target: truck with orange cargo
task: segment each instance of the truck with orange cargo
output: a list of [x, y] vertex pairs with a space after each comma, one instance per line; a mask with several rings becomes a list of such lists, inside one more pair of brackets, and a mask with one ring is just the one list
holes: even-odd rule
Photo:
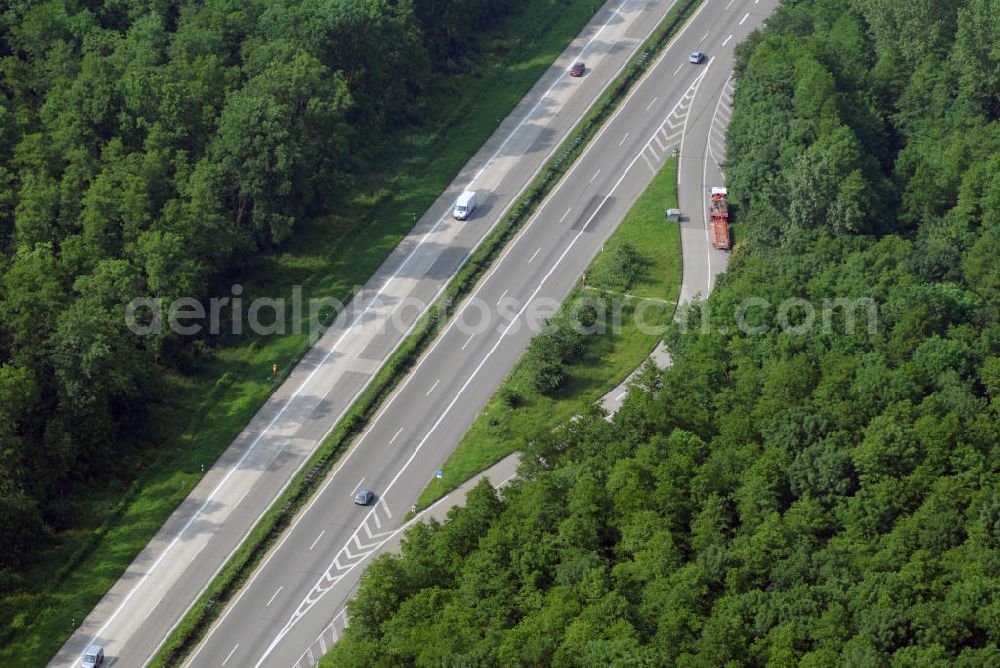
[[708, 207], [709, 221], [712, 244], [716, 249], [728, 250], [732, 247], [728, 223], [728, 192], [726, 188], [718, 187], [712, 187]]

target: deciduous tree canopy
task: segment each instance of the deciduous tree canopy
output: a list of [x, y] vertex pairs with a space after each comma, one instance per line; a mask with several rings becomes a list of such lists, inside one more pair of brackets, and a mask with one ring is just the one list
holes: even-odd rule
[[156, 1], [13, 0], [0, 9], [0, 341], [0, 576], [29, 556], [50, 529], [65, 529], [64, 497], [74, 484], [107, 476], [146, 436], [145, 411], [156, 394], [161, 370], [179, 367], [191, 356], [191, 341], [169, 335], [138, 338], [127, 331], [123, 306], [134, 298], [207, 297], [232, 278], [248, 258], [275, 248], [292, 236], [303, 217], [325, 211], [382, 135], [417, 118], [420, 92], [449, 72], [464, 67], [475, 49], [473, 28], [487, 27], [511, 10], [511, 3], [494, 0], [169, 0]]
[[[739, 48], [733, 119], [729, 130], [727, 175], [743, 238], [713, 296], [694, 310], [710, 314], [667, 336], [674, 363], [653, 392], [635, 389], [610, 424], [595, 412], [538, 437], [525, 456], [520, 479], [499, 497], [484, 483], [448, 521], [411, 530], [400, 556], [383, 556], [368, 570], [350, 611], [351, 627], [327, 665], [686, 665], [951, 665], [978, 666], [1000, 663], [1000, 393], [1000, 161], [1000, 94], [996, 3], [802, 0], [783, 4], [764, 29]], [[778, 305], [791, 297], [815, 307], [815, 323], [796, 332], [779, 326]], [[877, 308], [874, 328], [860, 307], [852, 327], [842, 301], [822, 323], [823, 301], [869, 298]], [[775, 306], [747, 316], [759, 333], [740, 331], [736, 308], [747, 298], [764, 298]], [[787, 313], [794, 326], [807, 318], [802, 308]]]

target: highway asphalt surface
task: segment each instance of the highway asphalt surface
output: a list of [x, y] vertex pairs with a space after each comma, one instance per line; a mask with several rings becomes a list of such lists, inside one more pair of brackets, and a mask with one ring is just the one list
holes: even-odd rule
[[[707, 0], [630, 96], [456, 314], [454, 318], [338, 466], [196, 651], [190, 666], [277, 666], [310, 665], [305, 651], [330, 626], [355, 587], [362, 568], [403, 523], [404, 516], [524, 350], [533, 334], [580, 279], [581, 273], [674, 148], [681, 149], [680, 203], [683, 211], [682, 240], [685, 250], [683, 300], [709, 291], [716, 271], [724, 266], [725, 256], [710, 247], [704, 213], [708, 190], [721, 175], [709, 173], [712, 127], [719, 122], [718, 110], [729, 86], [734, 46], [773, 12], [777, 0]], [[378, 496], [372, 507], [355, 506], [350, 498], [359, 487], [371, 488]], [[705, 51], [709, 59], [701, 65], [688, 64], [687, 55], [695, 49]]]
[[[682, 212], [681, 228], [682, 240], [682, 264], [683, 270], [675, 319], [682, 318], [682, 307], [693, 299], [706, 297], [714, 285], [715, 278], [727, 268], [728, 253], [712, 248], [708, 235], [708, 218], [706, 204], [712, 186], [725, 186], [724, 171], [726, 150], [725, 135], [731, 116], [733, 81], [730, 76], [720, 87], [709, 81], [703, 83], [693, 112], [699, 116], [712, 112], [708, 123], [691, 123], [680, 151], [678, 204]], [[600, 405], [607, 411], [609, 421], [622, 404], [634, 380], [641, 372], [641, 365], [615, 388], [600, 399]], [[661, 370], [670, 365], [670, 355], [661, 341], [647, 358]], [[732, 71], [732, 53], [719, 55], [717, 62], [723, 71]]]
[[[280, 493], [470, 253], [503, 214], [668, 10], [670, 0], [610, 0], [555, 62], [361, 290], [341, 319], [322, 336], [217, 462], [207, 462], [204, 477], [49, 663], [54, 666], [77, 665], [84, 649], [93, 641], [104, 645], [111, 664], [119, 666], [143, 666], [226, 560]], [[380, 447], [365, 447], [355, 450], [337, 483], [357, 468], [379, 472], [372, 479], [388, 478], [385, 472], [399, 463]], [[468, 222], [453, 221], [449, 212], [459, 192], [470, 187], [482, 192], [479, 208]], [[587, 61], [588, 73], [572, 79], [567, 70], [578, 59]], [[354, 510], [337, 508], [343, 522], [353, 522]], [[327, 543], [315, 545], [314, 555], [331, 548]], [[235, 657], [228, 665], [244, 665], [246, 658]], [[344, 530], [330, 531], [327, 538], [334, 539]], [[402, 433], [396, 444], [412, 441]]]

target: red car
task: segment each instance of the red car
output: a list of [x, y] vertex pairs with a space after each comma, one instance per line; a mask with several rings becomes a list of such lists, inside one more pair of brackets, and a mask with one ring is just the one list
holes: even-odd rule
[[585, 73], [586, 67], [585, 63], [581, 62], [577, 62], [571, 67], [570, 71], [570, 75], [574, 77], [581, 77]]

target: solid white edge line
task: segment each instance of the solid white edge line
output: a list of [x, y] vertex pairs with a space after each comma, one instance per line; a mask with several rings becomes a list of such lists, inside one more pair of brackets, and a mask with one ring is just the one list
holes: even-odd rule
[[[335, 475], [343, 466], [352, 453], [356, 451], [367, 434], [371, 431], [371, 426], [357, 437], [353, 445], [336, 467], [328, 476], [325, 485], [312, 498], [308, 504], [297, 513], [296, 517], [285, 531], [281, 539], [250, 577], [237, 596], [227, 605], [226, 609], [199, 644], [189, 661], [193, 660], [201, 650], [205, 643], [227, 616], [234, 605], [238, 603], [244, 593], [255, 580], [257, 575], [269, 562], [272, 556], [277, 553], [287, 540], [301, 517], [312, 507], [325, 492], [334, 479]], [[582, 160], [621, 112], [623, 108], [665, 57], [670, 49], [687, 28], [710, 2], [702, 3], [692, 16], [688, 18], [683, 29], [673, 36], [659, 56], [636, 84], [632, 91], [618, 107], [599, 132], [591, 141], [569, 171], [556, 185], [539, 207], [538, 211], [544, 206], [561, 183], [567, 179], [569, 175]], [[388, 397], [379, 411], [372, 419], [373, 426], [392, 400], [406, 385], [424, 360], [447, 334], [455, 324], [455, 319], [451, 319], [435, 344], [422, 355], [413, 369], [397, 390]], [[517, 241], [527, 232], [531, 225], [537, 218], [537, 213], [525, 225], [495, 262], [490, 272], [480, 280], [475, 290], [463, 303], [468, 303], [481, 289], [496, 270], [505, 256], [512, 251]], [[594, 42], [606, 26], [617, 16], [628, 1], [623, 0], [602, 27], [581, 50], [580, 55]], [[594, 101], [600, 98], [610, 85], [627, 66], [632, 59], [628, 58], [624, 62], [605, 84], [595, 97]], [[542, 171], [548, 161], [560, 146], [554, 145], [545, 158], [529, 179], [528, 184]], [[150, 661], [183, 618], [183, 614], [168, 632], [146, 660], [144, 665]], [[638, 48], [654, 31], [660, 22], [652, 22], [648, 33], [637, 42], [633, 55]], [[488, 231], [477, 242], [463, 260], [461, 267], [482, 243], [488, 234]], [[419, 320], [419, 315], [408, 331], [396, 344], [390, 354], [396, 350], [405, 340], [410, 331], [414, 328]], [[349, 409], [350, 404], [333, 423], [321, 442], [329, 435]], [[508, 204], [498, 217], [497, 222], [502, 219], [503, 215], [515, 204], [518, 198], [514, 197]], [[445, 282], [438, 291], [435, 296], [429, 303], [433, 304], [443, 292], [449, 283]], [[216, 575], [239, 547], [238, 544], [216, 570]], [[278, 498], [295, 477], [294, 473], [274, 498]], [[533, 111], [555, 86], [558, 81], [545, 92]], [[675, 0], [665, 9], [664, 16], [677, 4]], [[204, 592], [211, 583], [210, 579], [192, 603]], [[352, 400], [352, 404], [365, 388], [361, 388]], [[269, 506], [260, 513], [258, 520], [271, 508]], [[296, 473], [304, 466], [308, 459], [304, 459]], [[523, 123], [534, 112], [532, 111], [520, 122]], [[523, 193], [527, 186], [519, 191], [518, 197]], [[496, 226], [495, 222], [491, 229]]]
[[[712, 247], [708, 222], [707, 207], [703, 204], [702, 208], [706, 239], [706, 245], [707, 265], [709, 269], [707, 276], [706, 298], [711, 292], [714, 275], [711, 269], [711, 249]], [[710, 148], [711, 136], [710, 131], [706, 140], [706, 147], [703, 164], [701, 189], [704, 197], [705, 190], [707, 186], [707, 168]], [[727, 86], [733, 75], [731, 74], [723, 84], [722, 92], [717, 103], [715, 112], [712, 119], [711, 124], [714, 124]]]
[[[496, 220], [490, 227], [477, 241], [463, 259], [456, 273], [468, 260], [482, 244], [489, 234], [518, 200], [546, 165], [558, 149], [561, 144], [561, 141], [552, 147], [549, 152], [524, 185], [499, 214]], [[150, 662], [186, 615], [188, 611], [207, 589], [223, 567], [232, 557], [242, 544], [249, 532], [248, 532], [221, 562], [212, 576], [195, 596], [185, 610], [184, 614], [178, 618], [143, 663], [143, 667]], [[242, 592], [248, 587], [259, 571], [270, 560], [270, 554], [254, 572], [251, 576], [251, 580], [247, 582], [241, 590], [240, 594], [228, 604], [222, 616], [214, 623], [209, 631], [199, 644], [191, 658], [193, 659], [200, 651], [205, 642], [227, 615], [232, 606], [242, 597]], [[561, 74], [553, 84], [549, 87], [536, 104], [518, 124], [490, 160], [491, 161], [497, 156], [504, 146], [520, 128], [528, 118], [532, 116], [542, 102], [561, 80]], [[256, 526], [273, 504], [273, 500], [279, 498], [288, 487], [309, 460], [309, 457], [305, 457], [300, 464], [273, 498], [271, 503], [266, 506], [260, 513], [252, 526]], [[619, 15], [621, 10], [629, 0], [622, 0], [618, 7], [614, 10], [609, 18], [581, 49], [576, 58], [581, 57], [612, 21]], [[320, 440], [320, 444], [332, 432], [339, 422], [370, 383], [376, 374], [374, 372], [359, 390]], [[128, 600], [137, 588], [141, 586], [146, 577], [153, 571], [151, 569], [144, 577], [129, 593], [112, 616], [98, 632], [88, 645], [97, 641], [101, 633], [103, 633], [120, 611], [121, 607], [127, 604]], [[601, 97], [611, 84], [632, 60], [628, 57], [594, 97], [588, 108]], [[402, 345], [426, 311], [425, 312], [418, 315], [408, 329], [396, 343], [387, 355], [387, 359]], [[352, 446], [328, 477], [328, 481], [332, 481], [333, 478], [361, 442], [360, 436]], [[652, 33], [660, 22], [656, 21], [652, 23], [646, 35], [637, 40], [633, 51], [633, 55]], [[297, 518], [286, 530], [286, 532], [278, 544], [274, 546], [272, 554], [282, 546], [297, 522]], [[439, 289], [433, 298], [428, 303], [428, 307], [437, 301], [450, 282], [450, 278]], [[664, 17], [675, 4], [677, 0], [673, 0], [664, 12]], [[297, 514], [298, 518], [312, 505], [312, 501], [308, 506]], [[527, 224], [517, 236], [520, 237], [526, 229]], [[695, 16], [701, 11], [700, 7], [695, 13]], [[574, 129], [570, 128], [566, 136]], [[316, 496], [322, 495], [322, 490]], [[447, 212], [442, 218], [447, 217]], [[174, 541], [179, 538], [179, 534]]]
[[[539, 214], [558, 190], [563, 182], [569, 179], [572, 174], [583, 161], [584, 157], [589, 154], [598, 141], [611, 126], [614, 120], [620, 115], [631, 99], [641, 88], [645, 82], [660, 65], [660, 64], [667, 56], [670, 49], [685, 32], [698, 16], [710, 3], [707, 2], [700, 5], [693, 15], [688, 19], [683, 29], [674, 36], [654, 62], [636, 84], [632, 91], [625, 98], [593, 139], [588, 144], [584, 151], [577, 159], [568, 171], [553, 188], [541, 203], [533, 216], [525, 225], [500, 256], [494, 263], [489, 272], [479, 282], [471, 294], [467, 297], [456, 311], [457, 313], [464, 309], [471, 301], [477, 297], [479, 293], [502, 264], [504, 260], [514, 249], [517, 243], [527, 232], [535, 221], [539, 219]], [[446, 326], [444, 330], [435, 342], [421, 357], [410, 373], [401, 384], [398, 390], [393, 393], [386, 401], [383, 405], [383, 407], [373, 419], [371, 424], [363, 433], [359, 435], [355, 443], [357, 448], [365, 437], [371, 432], [377, 421], [384, 413], [392, 402], [403, 390], [421, 367], [423, 363], [443, 340], [455, 325], [457, 318], [452, 318]], [[286, 534], [265, 561], [251, 577], [251, 579], [244, 587], [244, 591], [248, 588], [250, 584], [263, 567], [278, 550], [290, 534], [298, 520], [298, 517], [286, 531]], [[332, 475], [317, 495], [316, 493], [308, 505], [300, 512], [299, 517], [305, 514], [318, 499], [324, 494], [326, 489], [332, 481]], [[242, 590], [241, 593], [233, 603], [228, 606], [223, 618], [219, 620], [209, 633], [209, 636], [215, 630], [242, 595]], [[696, 83], [699, 83], [705, 76], [709, 65], [713, 62], [714, 58], [711, 58], [703, 71], [696, 79]], [[687, 97], [686, 93], [671, 112], [672, 113], [682, 104]], [[628, 168], [629, 170], [634, 163], [638, 158], [638, 154]], [[648, 34], [652, 34], [656, 26], [654, 25], [650, 30]], [[274, 644], [281, 640], [277, 637], [272, 645], [272, 650]], [[627, 61], [619, 70], [621, 72], [627, 64]], [[669, 117], [671, 114], [667, 114], [664, 124]], [[204, 645], [204, 639], [198, 649]], [[601, 210], [599, 206], [594, 212]], [[390, 482], [390, 486], [386, 488], [387, 492], [392, 483]], [[658, 130], [663, 128], [663, 123]], [[540, 172], [541, 166], [536, 172]], [[411, 457], [408, 461], [412, 460], [413, 454]], [[520, 316], [515, 316], [515, 320]], [[418, 444], [417, 449], [421, 446]], [[614, 77], [610, 80], [613, 81]], [[283, 636], [284, 630], [281, 635]]]
[[[553, 194], [572, 173], [590, 151], [604, 133], [611, 125], [615, 118], [619, 115], [633, 95], [636, 93], [645, 81], [659, 65], [661, 61], [665, 58], [670, 48], [674, 43], [685, 31], [693, 22], [693, 21], [709, 3], [707, 2], [702, 4], [696, 12], [688, 20], [684, 28], [674, 36], [657, 59], [650, 67], [637, 84], [633, 90], [619, 106], [613, 115], [606, 121], [605, 125], [591, 141], [581, 155], [570, 169], [553, 188], [540, 205], [536, 212], [514, 239], [510, 243], [502, 254], [494, 263], [488, 274], [482, 278], [472, 293], [467, 297], [456, 311], [456, 313], [460, 312], [467, 304], [477, 296], [479, 291], [484, 287], [490, 278], [497, 270], [502, 263], [504, 259], [513, 249], [516, 243], [530, 228], [533, 222], [539, 218], [539, 214], [546, 205]], [[416, 374], [416, 373], [430, 354], [445, 338], [448, 333], [454, 325], [456, 319], [452, 319], [432, 346], [428, 350], [418, 361], [414, 368], [401, 385], [399, 390], [393, 393], [386, 401], [381, 411], [373, 418], [372, 422], [358, 438], [355, 444], [359, 444], [372, 429], [377, 421], [395, 398]], [[406, 529], [415, 521], [421, 517], [424, 513], [428, 512], [447, 499], [450, 495], [446, 495], [440, 499], [394, 532], [395, 534]], [[314, 495], [313, 498], [304, 510], [300, 513], [299, 517], [305, 514], [312, 505], [318, 501], [332, 480], [332, 475], [320, 492]], [[297, 524], [298, 518], [292, 524], [286, 531], [285, 537], [281, 542], [282, 544]], [[263, 563], [251, 577], [251, 581], [244, 586], [244, 591], [264, 566]], [[365, 560], [362, 559], [348, 569], [343, 575], [345, 576], [355, 567]], [[264, 562], [269, 561], [271, 556], [282, 546], [279, 544]], [[281, 640], [277, 637], [268, 650], [269, 653], [276, 643]], [[678, 170], [678, 190], [680, 186], [680, 176], [681, 170]], [[704, 71], [701, 76], [696, 80], [699, 84], [704, 77]], [[633, 165], [637, 156], [625, 171], [627, 172]], [[416, 449], [411, 456], [407, 463], [412, 460], [416, 453]], [[395, 477], [387, 488], [387, 491], [395, 481]], [[368, 554], [376, 552], [381, 546], [380, 546]], [[405, 471], [406, 463], [400, 472]], [[391, 539], [392, 535], [383, 542], [383, 543]], [[713, 59], [710, 59], [708, 65], [710, 65]], [[601, 207], [599, 206], [595, 211], [599, 211]], [[682, 144], [684, 134], [682, 130]], [[619, 71], [624, 69], [624, 64]], [[664, 126], [661, 125], [657, 132]], [[221, 624], [221, 619], [216, 625]], [[341, 614], [346, 613], [346, 609]], [[416, 448], [419, 449], [420, 443]], [[649, 34], [653, 33], [651, 29]], [[226, 614], [230, 611], [227, 609]], [[669, 118], [670, 114], [666, 116]], [[398, 478], [399, 472], [396, 477]]]
[[[641, 156], [641, 150], [632, 159], [619, 178], [595, 209], [581, 229], [571, 240], [543, 277], [526, 301], [464, 383], [416, 446], [407, 460], [387, 485], [383, 494], [384, 498], [408, 467], [431, 436], [445, 419], [464, 392], [503, 342], [511, 328], [516, 324], [548, 280], [585, 232], [588, 225], [598, 214], [624, 180]], [[282, 628], [254, 666], [259, 668], [278, 644], [294, 626], [328, 590], [321, 591], [319, 595], [309, 600], [319, 583], [328, 576], [324, 573], [297, 608], [292, 619]], [[712, 58], [692, 85], [696, 89], [704, 79], [713, 60]], [[662, 123], [651, 136], [649, 142], [662, 128]], [[305, 612], [298, 614], [304, 604], [306, 604]], [[675, 107], [681, 105], [680, 100]], [[669, 113], [664, 118], [664, 124]]]

